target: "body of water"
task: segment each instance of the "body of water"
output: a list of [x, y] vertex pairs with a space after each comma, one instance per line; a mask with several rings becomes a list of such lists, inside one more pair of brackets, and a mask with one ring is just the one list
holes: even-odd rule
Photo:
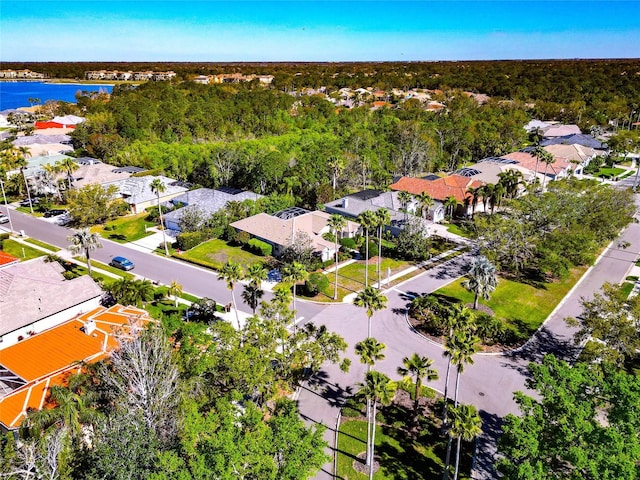
[[48, 100], [55, 100], [75, 103], [76, 99], [75, 94], [81, 91], [103, 91], [109, 93], [113, 90], [113, 85], [95, 84], [85, 84], [53, 83], [30, 81], [0, 81], [0, 111], [30, 106], [29, 98], [35, 98], [39, 99], [39, 104], [43, 104]]

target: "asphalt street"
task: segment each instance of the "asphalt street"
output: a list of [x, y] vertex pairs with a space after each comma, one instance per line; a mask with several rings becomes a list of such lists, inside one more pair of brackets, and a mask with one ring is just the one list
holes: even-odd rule
[[[616, 283], [623, 279], [640, 252], [640, 225], [635, 223], [627, 227], [565, 298], [530, 341], [519, 350], [505, 354], [477, 354], [474, 359], [474, 364], [466, 367], [460, 382], [459, 398], [461, 402], [473, 404], [480, 409], [484, 423], [475, 478], [496, 478], [492, 467], [495, 456], [495, 440], [498, 436], [501, 420], [506, 414], [518, 412], [512, 395], [517, 390], [526, 391], [527, 366], [530, 361], [539, 361], [545, 353], [553, 353], [568, 360], [574, 359], [578, 352], [572, 338], [574, 330], [564, 322], [564, 318], [581, 314], [581, 299], [591, 297], [606, 281]], [[318, 304], [298, 300], [298, 318], [324, 325], [343, 336], [349, 345], [348, 354], [353, 363], [349, 373], [341, 372], [335, 365], [326, 365], [299, 391], [298, 402], [301, 415], [309, 423], [321, 423], [328, 427], [325, 437], [331, 446], [334, 441], [334, 430], [339, 409], [346, 397], [357, 390], [366, 370], [354, 353], [354, 345], [366, 337], [367, 319], [365, 310], [349, 304]], [[372, 335], [386, 345], [386, 358], [376, 364], [376, 368], [393, 378], [398, 378], [396, 371], [403, 358], [416, 352], [432, 358], [441, 378], [430, 385], [442, 393], [447, 363], [442, 355], [443, 347], [414, 332], [406, 322], [406, 306], [415, 295], [431, 292], [456, 279], [463, 273], [469, 260], [468, 254], [456, 258], [384, 292], [388, 299], [388, 309], [374, 313]], [[214, 272], [160, 256], [135, 250], [108, 240], [102, 240], [103, 247], [93, 252], [92, 257], [107, 264], [114, 255], [123, 255], [136, 263], [135, 274], [165, 284], [175, 280], [183, 285], [184, 291], [199, 296], [207, 296], [221, 303], [230, 301], [230, 292]], [[27, 235], [65, 249], [72, 230], [11, 210], [15, 231], [24, 230]], [[321, 479], [334, 478], [332, 463], [328, 463], [316, 478]], [[247, 306], [239, 302], [240, 309], [249, 313]]]

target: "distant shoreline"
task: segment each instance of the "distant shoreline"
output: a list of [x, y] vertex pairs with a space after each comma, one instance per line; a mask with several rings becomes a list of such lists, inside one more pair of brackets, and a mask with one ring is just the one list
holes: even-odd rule
[[121, 81], [80, 80], [74, 79], [49, 79], [46, 78], [42, 79], [0, 79], [0, 82], [17, 83], [32, 83], [37, 82], [51, 84], [79, 85], [98, 86], [111, 86], [111, 87], [122, 84], [138, 84], [141, 82]]

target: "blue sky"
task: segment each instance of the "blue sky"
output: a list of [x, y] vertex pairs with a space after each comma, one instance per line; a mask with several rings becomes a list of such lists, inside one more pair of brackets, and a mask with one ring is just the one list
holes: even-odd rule
[[92, 1], [64, 0], [0, 0], [0, 61], [356, 61], [405, 61], [556, 58], [640, 58], [640, 1], [465, 1], [366, 1], [354, 2], [332, 1], [186, 1], [166, 0]]

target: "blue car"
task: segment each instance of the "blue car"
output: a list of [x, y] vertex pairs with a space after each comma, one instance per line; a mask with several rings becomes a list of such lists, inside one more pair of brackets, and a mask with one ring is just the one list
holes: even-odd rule
[[134, 263], [124, 257], [120, 256], [116, 256], [111, 260], [110, 265], [116, 268], [118, 268], [127, 271], [131, 270], [135, 267]]

